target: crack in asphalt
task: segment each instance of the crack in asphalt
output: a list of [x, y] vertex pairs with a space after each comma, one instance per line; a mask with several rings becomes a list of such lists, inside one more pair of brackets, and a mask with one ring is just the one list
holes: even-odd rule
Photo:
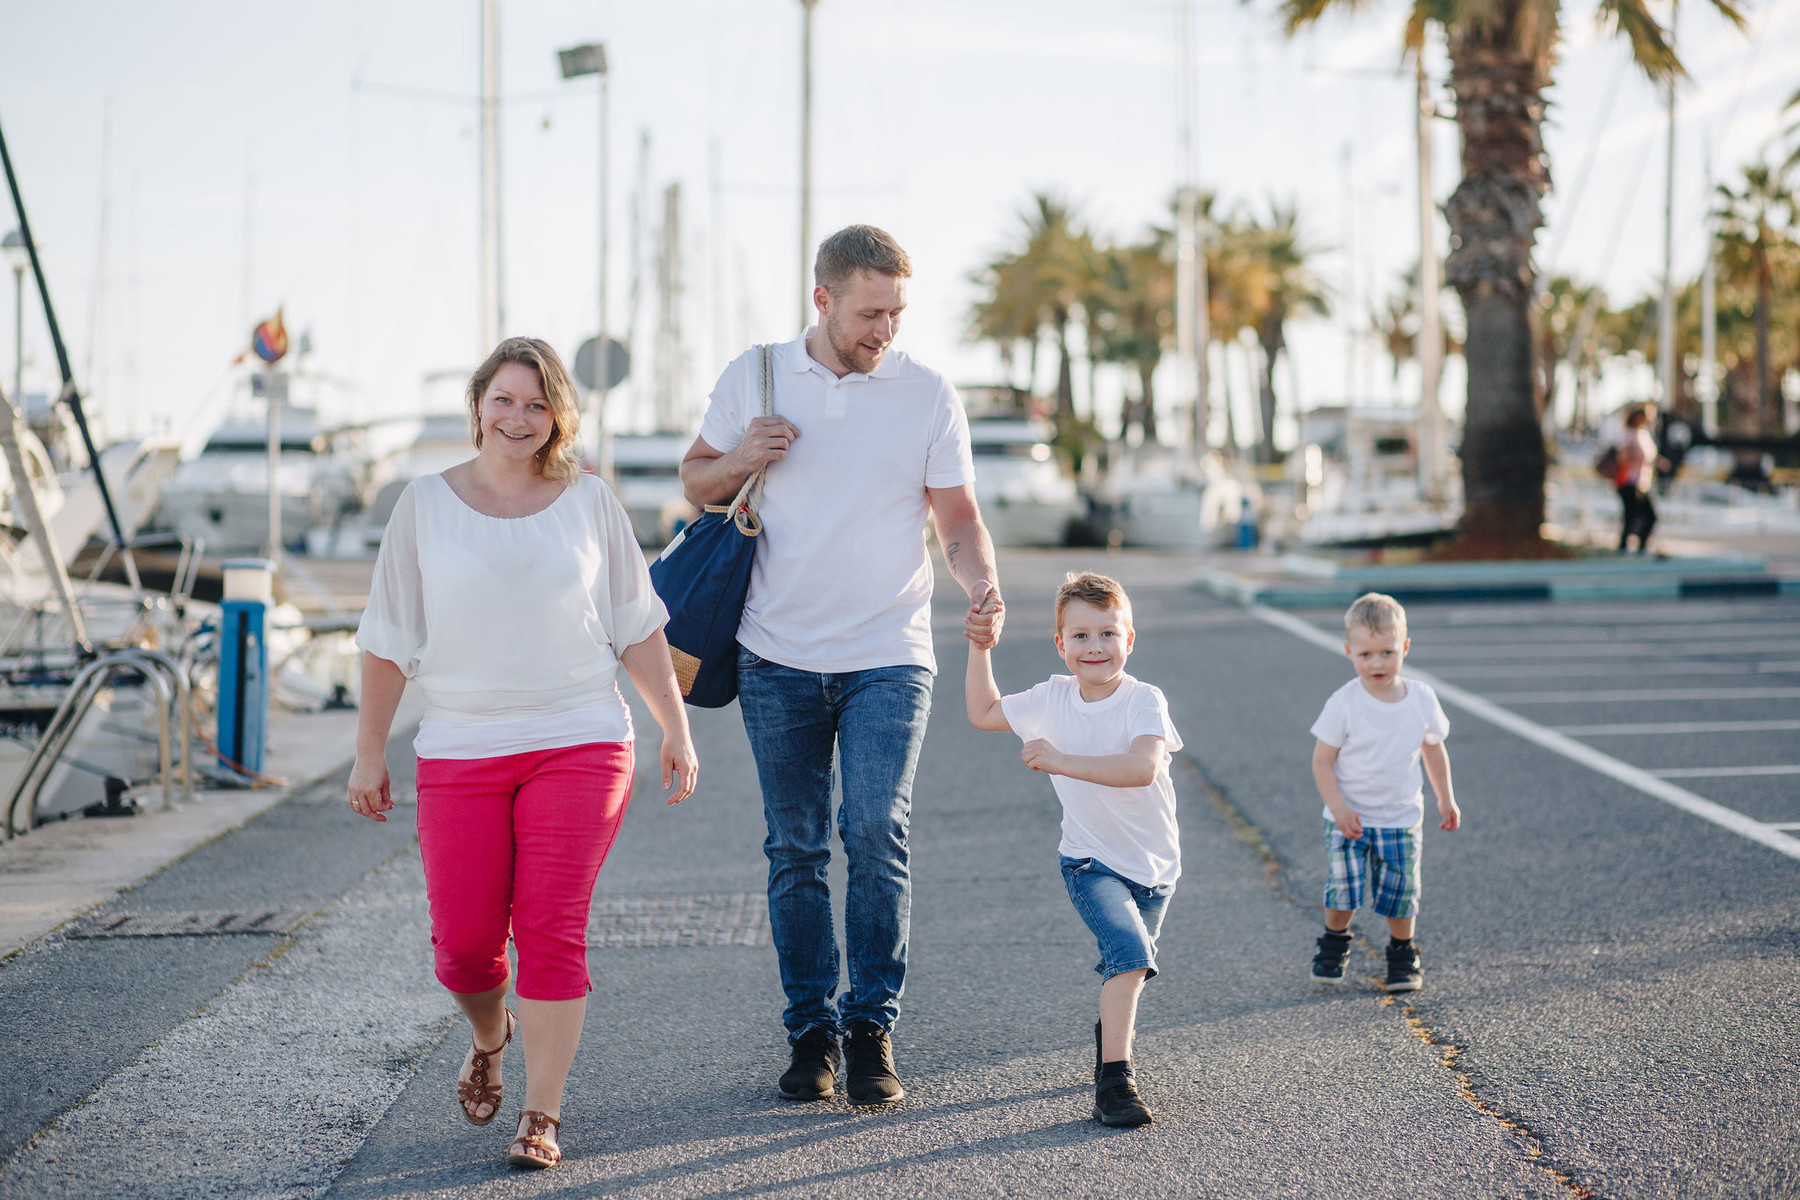
[[[1398, 1003], [1393, 995], [1383, 993], [1376, 1002], [1399, 1013], [1411, 1036], [1435, 1050], [1440, 1065], [1449, 1073], [1458, 1096], [1474, 1110], [1496, 1123], [1518, 1147], [1527, 1164], [1541, 1171], [1575, 1200], [1600, 1200], [1600, 1194], [1577, 1179], [1572, 1171], [1554, 1164], [1555, 1160], [1545, 1149], [1540, 1135], [1497, 1102], [1483, 1099], [1476, 1091], [1474, 1073], [1459, 1068], [1468, 1048], [1430, 1028], [1413, 1003]], [[1311, 907], [1292, 887], [1287, 866], [1275, 852], [1261, 829], [1225, 796], [1224, 789], [1208, 775], [1203, 764], [1190, 753], [1183, 752], [1174, 756], [1209, 800], [1236, 838], [1256, 852], [1262, 861], [1264, 876], [1280, 899], [1299, 908]], [[1360, 934], [1355, 937], [1372, 959], [1381, 962], [1381, 951]]]

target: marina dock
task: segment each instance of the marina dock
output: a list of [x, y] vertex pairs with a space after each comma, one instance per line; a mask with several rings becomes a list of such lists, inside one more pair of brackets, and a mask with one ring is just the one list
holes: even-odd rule
[[[702, 769], [697, 795], [670, 809], [641, 763], [632, 809], [599, 881], [589, 941], [594, 993], [564, 1108], [562, 1167], [522, 1177], [502, 1157], [523, 1091], [524, 1055], [506, 1056], [503, 1119], [476, 1130], [458, 1116], [453, 1088], [468, 1032], [432, 975], [405, 734], [389, 750], [399, 804], [385, 826], [358, 819], [342, 805], [355, 713], [285, 713], [272, 725], [270, 761], [287, 787], [206, 795], [173, 813], [47, 826], [0, 849], [0, 1034], [10, 1086], [0, 1108], [0, 1197], [959, 1196], [1777, 1196], [1800, 1188], [1800, 938], [1800, 804], [1794, 789], [1800, 598], [1787, 595], [1579, 604], [1447, 602], [1413, 607], [1414, 667], [1444, 684], [1463, 831], [1426, 830], [1422, 992], [1397, 1000], [1377, 989], [1380, 921], [1360, 913], [1352, 982], [1321, 992], [1307, 977], [1324, 869], [1307, 726], [1349, 668], [1328, 653], [1338, 609], [1246, 609], [1197, 588], [1199, 555], [1047, 550], [1003, 556], [1009, 622], [994, 664], [1006, 692], [1055, 673], [1049, 594], [1070, 567], [1109, 570], [1132, 590], [1139, 642], [1129, 669], [1163, 688], [1187, 745], [1174, 766], [1185, 864], [1139, 1019], [1138, 1066], [1153, 1125], [1110, 1131], [1090, 1120], [1095, 950], [1056, 872], [1058, 808], [1048, 783], [1020, 766], [1016, 737], [975, 732], [963, 719], [960, 593], [941, 576], [934, 616], [941, 675], [914, 798], [911, 969], [894, 1043], [908, 1098], [888, 1111], [779, 1101], [781, 993], [767, 936], [761, 805], [738, 711], [691, 711]], [[1676, 805], [1658, 786], [1738, 816]], [[333, 579], [333, 605], [355, 598], [354, 580]]]

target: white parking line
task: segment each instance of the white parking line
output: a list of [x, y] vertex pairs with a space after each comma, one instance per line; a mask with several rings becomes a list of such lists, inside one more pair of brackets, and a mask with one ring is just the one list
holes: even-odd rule
[[[1792, 653], [1796, 641], [1790, 638], [1777, 641], [1730, 642], [1722, 641], [1668, 643], [1587, 641], [1566, 645], [1557, 640], [1543, 639], [1536, 643], [1553, 652], [1558, 659], [1587, 658], [1643, 658], [1657, 661], [1701, 655], [1777, 652]], [[1414, 656], [1469, 658], [1514, 658], [1520, 653], [1517, 638], [1503, 644], [1472, 643], [1438, 644], [1427, 636], [1415, 637]]]
[[[1645, 661], [1579, 662], [1460, 664], [1435, 664], [1430, 668], [1440, 674], [1451, 674], [1461, 678], [1596, 677], [1638, 675], [1646, 670]], [[1757, 664], [1738, 662], [1661, 662], [1649, 667], [1659, 675], [1697, 676], [1702, 675], [1751, 675], [1757, 673]]]
[[[1791, 699], [1800, 698], [1800, 688], [1697, 688], [1693, 689], [1642, 689], [1509, 693], [1497, 693], [1488, 698], [1496, 702], [1509, 703], [1565, 703], [1706, 700]], [[1343, 649], [1340, 644], [1333, 647], [1341, 654]]]
[[1800, 765], [1751, 765], [1743, 766], [1699, 767], [1651, 769], [1647, 772], [1659, 778], [1753, 777], [1762, 776], [1776, 776], [1800, 774]]
[[[1433, 686], [1441, 696], [1481, 719], [1682, 810], [1800, 861], [1800, 841], [1731, 809], [1704, 798], [1509, 711], [1496, 704], [1422, 672], [1415, 673]], [[1258, 618], [1339, 656], [1343, 654], [1342, 639], [1288, 613], [1260, 606], [1251, 606], [1250, 611]], [[1782, 689], [1799, 696], [1800, 689]], [[1626, 697], [1637, 697], [1639, 693], [1620, 693]]]
[[1771, 823], [1766, 823], [1767, 828], [1778, 830], [1800, 830], [1800, 822], [1775, 822]]
[[1555, 732], [1574, 737], [1750, 732], [1785, 731], [1800, 730], [1800, 720], [1749, 720], [1745, 721], [1714, 721], [1629, 724], [1608, 724], [1581, 726], [1553, 726]]

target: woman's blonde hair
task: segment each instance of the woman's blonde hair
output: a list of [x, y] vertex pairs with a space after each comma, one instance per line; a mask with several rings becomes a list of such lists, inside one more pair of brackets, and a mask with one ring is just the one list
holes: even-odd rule
[[542, 475], [572, 485], [582, 473], [577, 446], [579, 431], [579, 414], [576, 385], [552, 345], [538, 338], [516, 337], [503, 340], [471, 376], [467, 394], [473, 444], [479, 450], [482, 444], [479, 410], [481, 400], [502, 365], [513, 362], [533, 369], [537, 374], [552, 412], [552, 429], [550, 437], [536, 455]]

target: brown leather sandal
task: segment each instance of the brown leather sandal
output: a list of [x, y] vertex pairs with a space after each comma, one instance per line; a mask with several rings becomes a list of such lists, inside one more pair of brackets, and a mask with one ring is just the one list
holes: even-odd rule
[[509, 1147], [508, 1161], [512, 1166], [528, 1168], [548, 1168], [558, 1164], [562, 1156], [559, 1145], [545, 1137], [550, 1126], [555, 1126], [560, 1133], [560, 1120], [538, 1110], [522, 1110], [520, 1120], [528, 1122], [526, 1132], [516, 1137]]
[[[503, 1091], [502, 1085], [488, 1086], [489, 1056], [501, 1053], [510, 1043], [516, 1029], [517, 1019], [511, 1009], [505, 1009], [507, 1020], [507, 1034], [499, 1047], [484, 1051], [472, 1042], [471, 1076], [466, 1082], [459, 1079], [457, 1086], [459, 1105], [466, 1120], [477, 1127], [491, 1123], [499, 1114]], [[477, 1111], [483, 1103], [492, 1107], [487, 1117], [478, 1117]]]

